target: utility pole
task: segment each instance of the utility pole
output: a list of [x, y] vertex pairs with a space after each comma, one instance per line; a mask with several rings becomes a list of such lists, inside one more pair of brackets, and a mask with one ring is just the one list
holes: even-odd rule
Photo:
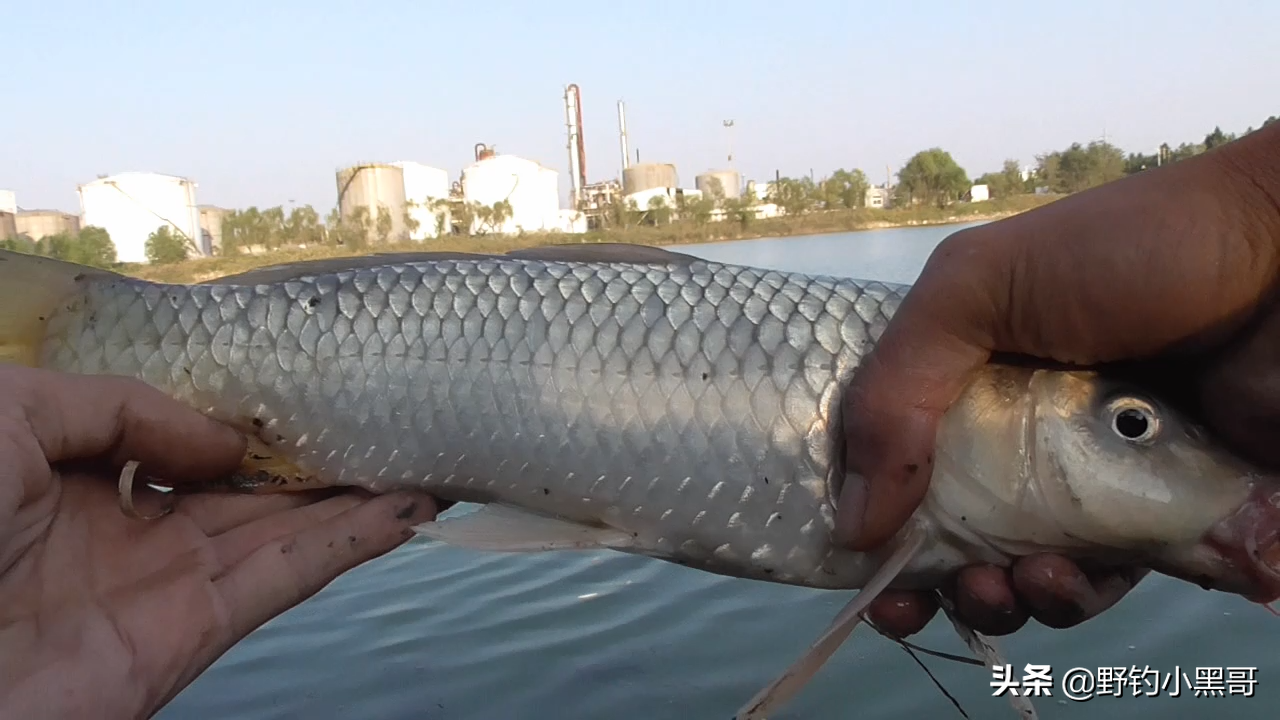
[[723, 121], [723, 126], [726, 130], [728, 153], [728, 163], [730, 168], [732, 168], [734, 160], [733, 151], [733, 135], [734, 119], [728, 119]]

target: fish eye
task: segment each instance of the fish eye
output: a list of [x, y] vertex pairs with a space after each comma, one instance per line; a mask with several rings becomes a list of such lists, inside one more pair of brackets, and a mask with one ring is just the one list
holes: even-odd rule
[[1109, 408], [1111, 429], [1120, 437], [1132, 443], [1150, 443], [1160, 432], [1160, 423], [1155, 411], [1149, 404], [1133, 398], [1124, 398], [1112, 402]]

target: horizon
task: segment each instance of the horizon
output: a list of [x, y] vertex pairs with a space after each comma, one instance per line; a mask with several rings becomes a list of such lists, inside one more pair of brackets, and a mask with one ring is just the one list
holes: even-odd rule
[[478, 142], [556, 169], [562, 205], [570, 187], [563, 93], [569, 82], [581, 86], [588, 183], [616, 179], [620, 173], [616, 103], [625, 100], [631, 161], [674, 163], [682, 186], [692, 187], [695, 174], [724, 167], [730, 144], [722, 121], [733, 119], [733, 167], [747, 180], [828, 175], [838, 168], [863, 170], [872, 184], [881, 184], [916, 152], [937, 146], [949, 152], [973, 179], [1013, 158], [1026, 167], [1040, 154], [1103, 138], [1128, 153], [1152, 153], [1160, 143], [1198, 142], [1216, 127], [1237, 134], [1278, 112], [1280, 49], [1268, 35], [1280, 22], [1280, 5], [1242, 2], [1209, 12], [1188, 2], [1077, 3], [1069, 7], [1027, 7], [1009, 2], [961, 7], [935, 1], [906, 7], [816, 1], [779, 8], [762, 2], [608, 8], [579, 17], [566, 7], [531, 8], [510, 1], [460, 7], [395, 1], [364, 9], [286, 0], [267, 7], [235, 0], [211, 11], [149, 1], [127, 7], [103, 7], [80, 0], [64, 0], [8, 10], [10, 57], [18, 59], [7, 90], [23, 109], [0, 119], [0, 135], [15, 140], [0, 147], [0, 189], [13, 190], [21, 208], [80, 212], [75, 188], [102, 175], [153, 171], [194, 180], [200, 204], [231, 208], [311, 205], [322, 213], [336, 204], [336, 170], [360, 162], [412, 161], [443, 169], [456, 181]]

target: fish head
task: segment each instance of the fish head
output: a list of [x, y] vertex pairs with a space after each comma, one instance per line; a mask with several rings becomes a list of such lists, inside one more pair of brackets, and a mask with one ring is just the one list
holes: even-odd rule
[[1114, 556], [1205, 587], [1238, 594], [1266, 604], [1280, 598], [1280, 480], [1231, 452], [1206, 429], [1169, 404], [1127, 382], [1089, 372], [1036, 371], [1028, 381], [1031, 420], [1026, 451], [1041, 509], [1063, 534], [1096, 548], [1115, 550]]

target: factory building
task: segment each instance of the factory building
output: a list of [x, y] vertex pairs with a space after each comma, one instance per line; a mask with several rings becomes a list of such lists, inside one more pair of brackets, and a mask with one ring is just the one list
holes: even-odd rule
[[432, 205], [433, 201], [450, 199], [450, 179], [448, 171], [409, 161], [399, 161], [391, 164], [401, 169], [404, 189], [404, 201], [408, 217], [416, 223], [416, 227], [409, 231], [410, 239], [419, 241], [438, 236], [440, 229], [447, 230], [450, 226], [449, 212], [447, 208], [433, 210]]
[[73, 214], [55, 210], [31, 210], [16, 212], [15, 221], [16, 234], [25, 235], [35, 241], [51, 236], [63, 233], [77, 233], [80, 228], [80, 218]]
[[522, 232], [571, 231], [561, 213], [558, 186], [559, 173], [536, 162], [515, 156], [487, 151], [477, 153], [477, 161], [462, 171], [461, 185], [464, 201], [489, 206], [504, 200], [511, 204], [511, 216], [497, 227], [482, 226], [478, 221], [473, 231], [510, 234]]
[[187, 239], [202, 254], [209, 254], [210, 248], [203, 242], [199, 228], [199, 210], [195, 195], [196, 184], [189, 179], [159, 173], [129, 172], [103, 177], [78, 187], [82, 225], [100, 227], [106, 230], [115, 246], [119, 262], [146, 263], [145, 244], [148, 237], [160, 227], [168, 227], [175, 235]]
[[340, 216], [344, 223], [354, 221], [360, 208], [364, 208], [369, 221], [369, 241], [379, 240], [376, 223], [381, 210], [385, 210], [390, 215], [391, 227], [386, 240], [391, 243], [403, 242], [409, 237], [405, 222], [406, 194], [404, 170], [399, 165], [383, 163], [362, 163], [341, 169], [337, 173], [338, 205]]
[[0, 211], [0, 240], [6, 240], [17, 236], [16, 219], [16, 214], [10, 212]]

